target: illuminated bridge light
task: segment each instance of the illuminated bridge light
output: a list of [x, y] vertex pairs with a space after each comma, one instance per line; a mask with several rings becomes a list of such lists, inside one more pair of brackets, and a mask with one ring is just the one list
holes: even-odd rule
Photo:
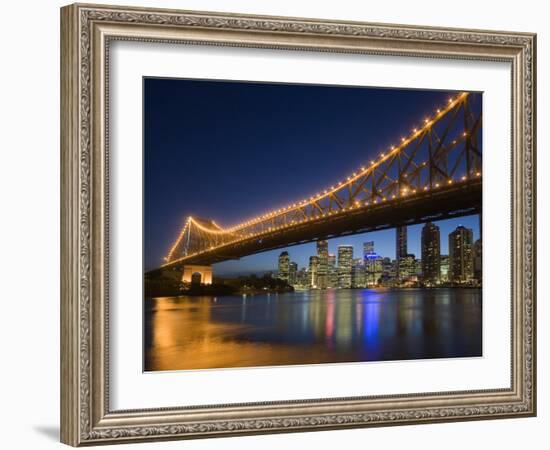
[[[411, 180], [415, 185], [415, 178], [420, 183], [418, 167], [424, 169], [428, 165], [427, 161], [413, 161], [414, 156], [407, 155], [406, 149], [436, 122], [448, 113], [459, 108], [467, 93], [463, 93], [449, 99], [449, 104], [436, 109], [437, 113], [421, 119], [422, 125], [412, 128], [410, 134], [401, 137], [401, 144], [387, 147], [376, 160], [371, 160], [369, 164], [360, 166], [360, 171], [356, 170], [347, 177], [326, 189], [320, 191], [313, 196], [261, 214], [251, 219], [225, 229], [212, 221], [195, 220], [190, 215], [164, 260], [169, 264], [206, 251], [212, 251], [229, 244], [249, 240], [253, 237], [267, 235], [304, 224], [335, 215], [339, 216], [359, 208], [373, 206], [381, 202], [417, 193], [417, 189], [425, 192], [430, 190], [430, 186], [420, 186], [416, 189], [406, 188], [400, 190], [396, 180], [394, 185], [385, 185], [381, 188], [375, 188], [371, 194], [363, 185], [355, 187], [361, 176], [368, 177], [360, 181], [364, 184], [372, 173], [373, 184], [375, 171], [379, 167], [385, 174], [381, 176], [388, 178], [388, 166], [390, 170], [400, 152], [414, 164], [415, 170], [405, 165], [406, 172], [399, 173], [399, 178], [404, 179], [411, 175]], [[441, 183], [444, 187], [460, 180], [465, 181], [470, 177], [481, 177], [481, 171], [477, 170], [456, 179], [447, 178], [431, 186], [438, 189]], [[199, 240], [206, 240], [206, 242], [192, 245], [204, 246], [202, 251], [185, 247], [185, 237], [190, 237], [200, 230]], [[357, 192], [352, 191], [352, 187], [363, 195], [365, 190], [368, 198], [356, 199]], [[464, 130], [457, 135], [462, 136], [474, 133], [474, 131]], [[215, 236], [215, 243], [208, 242], [209, 235]], [[320, 203], [325, 199], [330, 199], [330, 206]], [[300, 218], [292, 214], [299, 209]], [[452, 141], [452, 145], [456, 146], [458, 138]], [[347, 206], [341, 206], [342, 200]], [[177, 252], [178, 259], [174, 260]]]

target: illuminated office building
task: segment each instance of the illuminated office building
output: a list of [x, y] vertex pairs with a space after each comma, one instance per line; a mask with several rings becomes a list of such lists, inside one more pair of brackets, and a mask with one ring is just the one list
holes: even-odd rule
[[296, 285], [297, 283], [297, 278], [298, 266], [296, 262], [290, 262], [289, 265], [289, 278], [288, 283], [291, 285]]
[[453, 232], [449, 234], [449, 252], [450, 266], [449, 270], [450, 274], [450, 281], [454, 283], [468, 283], [472, 281], [474, 276], [473, 243], [473, 231], [462, 226], [458, 226]]
[[321, 289], [327, 288], [328, 284], [328, 242], [325, 240], [317, 241], [317, 255], [319, 259], [319, 262], [317, 278], [317, 287]]
[[353, 246], [345, 245], [340, 245], [338, 248], [338, 288], [351, 288], [352, 284], [351, 282], [352, 274], [353, 248]]
[[440, 231], [439, 227], [428, 221], [424, 226], [421, 233], [421, 273], [423, 281], [429, 284], [437, 284], [440, 280]]
[[334, 288], [338, 287], [338, 273], [336, 263], [336, 255], [332, 254], [328, 254], [328, 287]]
[[366, 286], [365, 274], [365, 267], [364, 262], [362, 258], [355, 258], [352, 262], [352, 287], [357, 288], [361, 288]]
[[311, 256], [309, 259], [309, 281], [310, 287], [315, 288], [319, 287], [318, 286], [318, 279], [319, 261], [319, 257], [317, 256]]
[[397, 272], [396, 274], [398, 279], [404, 279], [409, 275], [402, 274], [399, 272], [400, 268], [403, 264], [401, 262], [402, 259], [407, 257], [407, 226], [400, 226], [396, 228], [396, 264]]
[[288, 283], [289, 281], [289, 271], [290, 259], [289, 255], [287, 251], [283, 251], [280, 255], [278, 261], [278, 278]]

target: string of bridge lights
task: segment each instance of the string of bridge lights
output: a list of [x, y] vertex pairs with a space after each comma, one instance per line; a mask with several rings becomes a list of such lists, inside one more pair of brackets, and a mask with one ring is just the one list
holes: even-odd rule
[[184, 226], [182, 229], [178, 238], [174, 244], [171, 248], [168, 254], [164, 259], [165, 261], [169, 261], [185, 235], [186, 232], [192, 224], [201, 230], [209, 233], [218, 234], [222, 234], [224, 235], [230, 233], [226, 230], [221, 229], [213, 220], [212, 223], [219, 229], [213, 229], [206, 227], [200, 223], [191, 216], [189, 216], [186, 221]]
[[359, 172], [355, 172], [344, 181], [340, 181], [333, 185], [328, 189], [286, 207], [271, 211], [255, 218], [236, 225], [228, 229], [233, 231], [240, 228], [245, 227], [293, 209], [300, 208], [312, 202], [317, 202], [329, 196], [343, 187], [353, 182], [358, 178], [367, 174], [368, 172], [373, 170], [387, 160], [396, 153], [400, 151], [421, 134], [432, 126], [435, 121], [440, 119], [455, 107], [460, 101], [464, 101], [469, 94], [464, 91], [455, 98], [449, 98], [448, 104], [442, 109], [437, 109], [434, 117], [430, 118], [428, 117], [424, 119], [424, 125], [419, 128], [414, 128], [408, 137], [401, 137], [401, 142], [398, 146], [392, 145], [386, 153], [381, 153], [377, 161], [371, 160], [369, 166], [362, 166]]
[[[355, 182], [359, 178], [365, 176], [404, 148], [423, 133], [429, 130], [432, 125], [450, 111], [459, 103], [464, 101], [469, 94], [464, 91], [455, 98], [450, 98], [447, 105], [443, 108], [437, 109], [435, 115], [424, 119], [424, 124], [419, 128], [413, 128], [409, 136], [401, 138], [401, 143], [396, 146], [392, 145], [387, 153], [381, 153], [377, 161], [371, 160], [369, 166], [362, 166], [359, 171], [355, 172], [344, 181], [340, 181], [328, 189], [286, 207], [274, 210], [252, 219], [226, 229], [222, 229], [216, 223], [212, 222], [218, 229], [207, 228], [192, 217], [188, 217], [178, 237], [165, 258], [166, 264], [170, 264], [202, 252], [205, 250], [189, 254], [171, 262], [172, 257], [191, 225], [195, 226], [200, 230], [208, 233], [220, 235], [235, 235], [236, 232], [280, 215], [285, 215], [293, 211], [299, 210], [312, 205]], [[337, 211], [331, 211], [313, 215], [298, 221], [294, 220], [278, 226], [271, 226], [254, 233], [239, 234], [235, 239], [216, 246], [210, 246], [209, 251], [225, 245], [256, 237], [263, 234], [279, 230], [314, 220], [343, 213], [352, 210], [388, 201], [388, 197], [383, 197], [379, 200], [375, 198], [372, 202], [364, 201], [358, 201], [347, 207], [342, 207]], [[405, 187], [400, 191], [400, 196], [407, 196], [416, 194], [418, 189], [410, 189]], [[459, 181], [447, 180], [447, 184], [460, 183], [468, 180], [467, 176], [462, 176]], [[392, 194], [389, 200], [395, 200], [398, 196]], [[442, 187], [440, 183], [434, 183], [434, 188]], [[430, 187], [426, 186], [420, 191], [428, 191]], [[480, 177], [481, 173], [476, 171], [475, 176]], [[462, 137], [466, 136], [467, 132], [463, 132]], [[452, 144], [457, 144], [455, 139]]]

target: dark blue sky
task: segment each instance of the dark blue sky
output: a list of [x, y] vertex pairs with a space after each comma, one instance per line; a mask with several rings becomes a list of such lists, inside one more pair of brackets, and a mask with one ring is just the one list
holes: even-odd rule
[[[228, 226], [267, 211], [301, 199], [321, 190], [348, 175], [419, 125], [423, 117], [431, 114], [456, 92], [369, 88], [144, 78], [144, 269], [158, 267], [177, 235], [186, 217], [190, 215], [213, 219], [222, 226]], [[384, 256], [395, 256], [395, 231], [390, 230], [330, 240], [329, 251], [335, 253], [338, 244], [353, 244], [359, 257], [363, 241], [375, 240], [375, 251]], [[280, 249], [216, 265], [216, 274], [244, 273], [274, 269]], [[478, 217], [467, 217], [438, 223], [442, 232], [442, 253], [447, 253], [447, 234], [459, 224], [474, 229], [474, 239], [479, 238]], [[315, 243], [290, 248], [291, 258], [303, 266], [315, 251]], [[420, 255], [420, 225], [409, 227], [409, 252]]]

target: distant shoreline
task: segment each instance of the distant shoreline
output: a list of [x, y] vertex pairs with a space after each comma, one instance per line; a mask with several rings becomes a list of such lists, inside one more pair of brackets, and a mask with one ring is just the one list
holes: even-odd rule
[[267, 294], [279, 294], [324, 291], [338, 291], [377, 290], [394, 291], [417, 290], [431, 290], [454, 289], [482, 290], [482, 287], [474, 286], [456, 286], [408, 287], [386, 287], [382, 286], [374, 287], [342, 288], [316, 289], [279, 290], [273, 289], [251, 289], [245, 290], [241, 289], [231, 292], [223, 289], [209, 288], [209, 286], [201, 286], [193, 290], [165, 292], [161, 293], [146, 293], [144, 298], [169, 297], [182, 297], [186, 296], [190, 297], [209, 296], [223, 297], [228, 296], [251, 295], [251, 296]]

